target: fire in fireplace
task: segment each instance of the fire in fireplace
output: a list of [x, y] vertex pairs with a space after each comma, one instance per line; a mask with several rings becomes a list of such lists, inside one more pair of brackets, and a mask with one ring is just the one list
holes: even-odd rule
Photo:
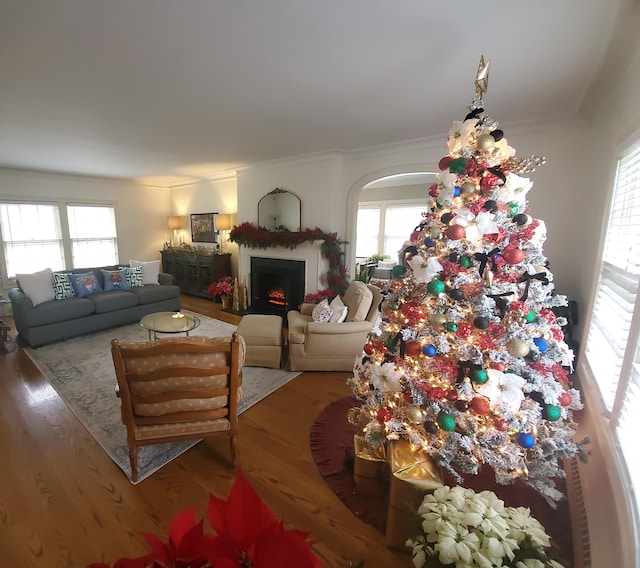
[[274, 258], [256, 257], [251, 257], [251, 303], [250, 310], [254, 313], [272, 313], [284, 316], [290, 309], [297, 309], [304, 299], [305, 281], [305, 261]]

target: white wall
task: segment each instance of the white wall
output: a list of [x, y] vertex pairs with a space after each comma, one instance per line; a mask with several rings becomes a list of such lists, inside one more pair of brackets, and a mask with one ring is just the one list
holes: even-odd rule
[[65, 202], [98, 202], [112, 204], [116, 207], [118, 237], [119, 261], [126, 264], [131, 259], [147, 260], [160, 258], [159, 252], [162, 248], [167, 231], [167, 217], [170, 213], [169, 189], [146, 187], [135, 182], [109, 179], [44, 173], [0, 168], [0, 199], [19, 200], [53, 200]]

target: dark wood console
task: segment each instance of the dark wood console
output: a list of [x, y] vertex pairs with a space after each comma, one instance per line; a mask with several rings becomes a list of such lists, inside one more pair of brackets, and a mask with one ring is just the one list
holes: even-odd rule
[[211, 283], [223, 276], [231, 276], [231, 254], [197, 254], [186, 252], [170, 250], [162, 250], [162, 268], [163, 272], [174, 275], [174, 284], [179, 286], [182, 293], [208, 298], [212, 298], [207, 291]]

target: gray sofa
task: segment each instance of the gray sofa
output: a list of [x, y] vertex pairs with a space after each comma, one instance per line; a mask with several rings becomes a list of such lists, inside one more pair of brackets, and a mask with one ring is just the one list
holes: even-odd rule
[[[126, 290], [113, 290], [91, 294], [83, 298], [75, 297], [46, 301], [34, 306], [30, 297], [25, 294], [21, 288], [14, 288], [9, 291], [15, 325], [19, 335], [28, 345], [34, 347], [138, 321], [145, 315], [156, 312], [180, 310], [180, 287], [173, 285], [173, 275], [160, 272], [158, 279], [159, 284], [148, 284]], [[69, 270], [65, 272], [80, 273], [92, 271], [103, 289], [104, 282], [101, 270], [114, 270], [119, 267], [109, 266], [94, 268]]]

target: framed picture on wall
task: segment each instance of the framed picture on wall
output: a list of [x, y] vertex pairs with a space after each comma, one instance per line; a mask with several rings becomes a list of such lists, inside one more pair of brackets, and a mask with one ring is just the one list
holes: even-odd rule
[[217, 213], [199, 213], [199, 214], [190, 214], [192, 243], [217, 243], [217, 233], [215, 225], [215, 217]]

